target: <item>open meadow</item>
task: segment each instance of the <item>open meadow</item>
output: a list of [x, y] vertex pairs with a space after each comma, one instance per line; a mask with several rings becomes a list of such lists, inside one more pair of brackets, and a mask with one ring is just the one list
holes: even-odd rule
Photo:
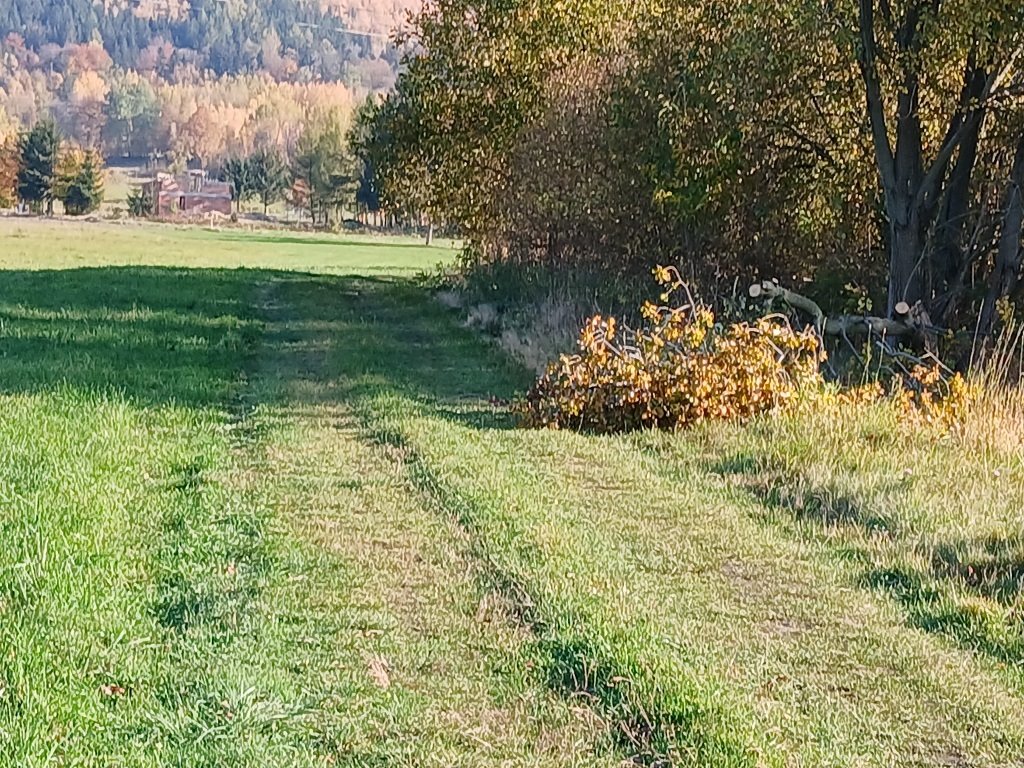
[[0, 766], [299, 768], [309, 766], [1019, 766], [1024, 764], [1024, 468], [1017, 424], [992, 425], [995, 435], [906, 428], [890, 404], [825, 406], [678, 433], [599, 436], [518, 429], [506, 405], [533, 377], [436, 300], [417, 277], [455, 252], [398, 239], [11, 219], [0, 220]]

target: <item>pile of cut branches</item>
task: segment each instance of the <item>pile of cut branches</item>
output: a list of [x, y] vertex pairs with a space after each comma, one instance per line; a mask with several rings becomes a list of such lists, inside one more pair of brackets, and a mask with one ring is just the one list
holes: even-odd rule
[[[695, 301], [675, 269], [660, 267], [654, 273], [664, 290], [659, 304], [648, 302], [642, 309], [645, 324], [637, 330], [623, 327], [613, 318], [595, 316], [582, 328], [578, 354], [564, 356], [548, 368], [518, 407], [526, 426], [601, 432], [619, 432], [646, 428], [677, 429], [705, 420], [744, 419], [769, 410], [793, 398], [804, 386], [820, 384], [819, 366], [824, 354], [815, 330], [796, 331], [783, 316], [766, 317], [755, 322], [720, 326], [709, 308]], [[687, 301], [672, 307], [672, 298], [682, 293]]]

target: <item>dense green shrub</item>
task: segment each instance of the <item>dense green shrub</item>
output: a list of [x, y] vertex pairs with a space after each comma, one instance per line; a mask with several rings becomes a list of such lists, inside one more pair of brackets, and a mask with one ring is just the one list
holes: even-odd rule
[[129, 215], [133, 217], [144, 217], [152, 215], [154, 208], [154, 202], [144, 189], [136, 188], [128, 192], [127, 203]]

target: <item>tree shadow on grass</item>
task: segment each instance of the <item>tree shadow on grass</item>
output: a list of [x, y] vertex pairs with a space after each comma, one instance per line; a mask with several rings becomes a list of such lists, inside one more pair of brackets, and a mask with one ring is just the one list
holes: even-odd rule
[[[965, 648], [984, 655], [1019, 671], [1024, 658], [1024, 627], [1016, 614], [992, 610], [984, 605], [955, 597], [958, 593], [963, 595], [962, 585], [931, 574], [924, 574], [911, 567], [896, 565], [869, 570], [860, 581], [864, 587], [885, 592], [905, 609], [909, 624], [924, 631], [945, 636]], [[975, 590], [967, 589], [966, 595], [978, 594]]]
[[899, 534], [899, 527], [895, 519], [888, 515], [871, 509], [860, 500], [834, 487], [809, 484], [799, 478], [787, 477], [784, 469], [767, 467], [754, 456], [742, 454], [727, 457], [710, 467], [713, 473], [733, 477], [737, 485], [768, 509], [785, 513], [802, 522], [820, 525], [828, 529], [843, 528], [856, 528], [869, 535], [893, 537]]
[[79, 391], [121, 394], [142, 405], [173, 403], [199, 407], [225, 404], [259, 338], [259, 325], [248, 304], [254, 275], [235, 271], [113, 267], [107, 268], [35, 271], [4, 271], [0, 276], [0, 392], [44, 392], [66, 387]]
[[312, 235], [308, 236], [280, 235], [243, 232], [244, 233], [221, 232], [215, 238], [222, 241], [269, 244], [275, 245], [327, 246], [334, 248], [358, 248], [412, 251], [422, 250], [428, 247], [421, 242], [398, 242], [386, 240], [362, 239], [347, 238], [343, 236], [329, 237]]
[[172, 403], [192, 407], [228, 407], [258, 363], [256, 356], [277, 358], [278, 366], [290, 367], [289, 375], [323, 384], [318, 395], [350, 404], [373, 397], [404, 397], [442, 416], [487, 429], [510, 425], [506, 411], [489, 403], [507, 398], [530, 382], [527, 373], [458, 322], [420, 287], [406, 280], [350, 275], [342, 276], [271, 270], [110, 267], [43, 271], [4, 271], [0, 277], [0, 393], [39, 393], [66, 387], [87, 392], [118, 393], [144, 406]]
[[1019, 604], [1024, 585], [1024, 542], [1018, 536], [989, 536], [983, 538], [943, 544], [935, 548], [932, 554], [932, 571], [938, 577], [957, 582], [967, 589], [1007, 607]]
[[268, 323], [266, 343], [279, 355], [290, 355], [301, 374], [327, 379], [337, 400], [354, 403], [373, 398], [402, 397], [441, 415], [488, 427], [508, 425], [502, 408], [495, 408], [491, 403], [508, 399], [531, 381], [528, 373], [475, 333], [462, 328], [450, 312], [431, 299], [422, 288], [405, 280], [357, 276], [335, 277], [305, 275], [288, 277], [275, 276], [270, 306], [264, 308]]
[[[734, 476], [739, 486], [766, 508], [824, 528], [837, 552], [866, 567], [859, 580], [860, 586], [885, 593], [904, 609], [909, 624], [922, 630], [947, 637], [962, 646], [1006, 664], [1018, 666], [1024, 661], [1024, 623], [1019, 609], [1024, 603], [1024, 540], [1013, 535], [939, 542], [897, 543], [906, 534], [892, 517], [872, 512], [865, 502], [826, 486], [812, 484], [779, 468], [767, 467], [753, 455], [729, 456], [710, 468], [718, 474]], [[882, 547], [883, 559], [868, 542], [879, 535], [897, 548]], [[835, 534], [851, 533], [836, 540]]]

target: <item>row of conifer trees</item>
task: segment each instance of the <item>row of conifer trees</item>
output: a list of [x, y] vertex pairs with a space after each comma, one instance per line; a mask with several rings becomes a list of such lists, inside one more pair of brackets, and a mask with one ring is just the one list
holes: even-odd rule
[[53, 213], [54, 203], [60, 201], [68, 215], [85, 215], [99, 208], [104, 196], [102, 159], [96, 152], [75, 147], [63, 139], [53, 121], [46, 120], [19, 134], [0, 148], [0, 206], [7, 207], [19, 203], [38, 213]]

